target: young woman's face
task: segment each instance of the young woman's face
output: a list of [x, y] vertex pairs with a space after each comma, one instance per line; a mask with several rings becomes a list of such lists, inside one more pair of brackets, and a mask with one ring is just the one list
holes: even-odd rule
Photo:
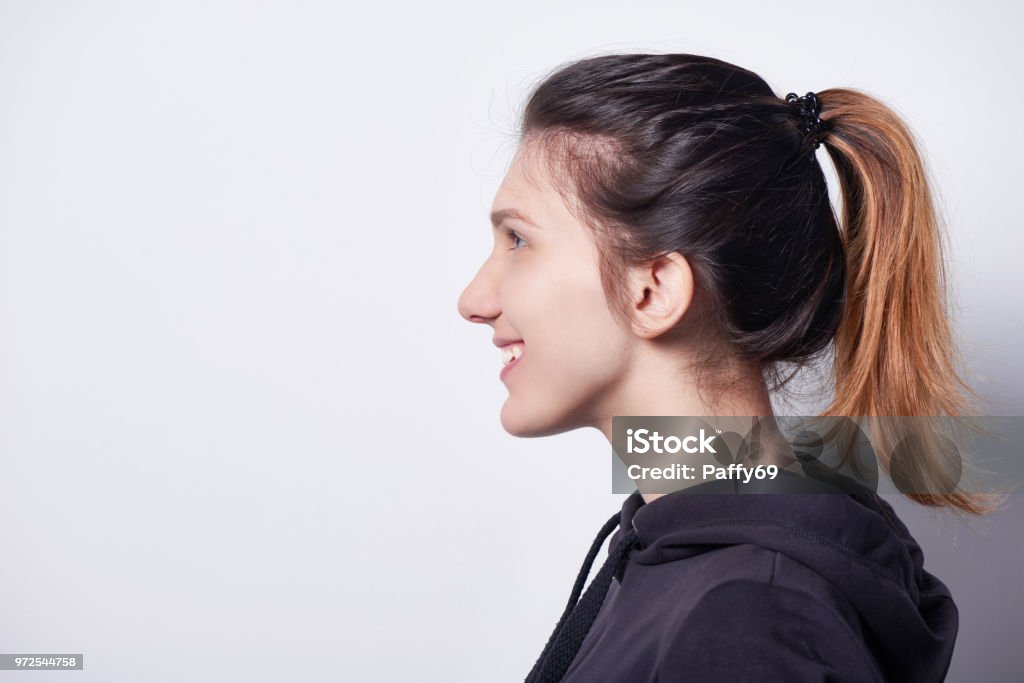
[[545, 167], [535, 156], [519, 150], [492, 203], [494, 248], [459, 299], [458, 308], [463, 318], [492, 326], [494, 344], [506, 348], [518, 346], [523, 353], [514, 364], [503, 368], [500, 353], [496, 353], [496, 368], [509, 393], [500, 415], [504, 430], [518, 436], [541, 436], [589, 425], [596, 426], [599, 417], [613, 410], [614, 396], [630, 362], [630, 334], [614, 319], [600, 282], [597, 252], [590, 228], [576, 221], [550, 182]]

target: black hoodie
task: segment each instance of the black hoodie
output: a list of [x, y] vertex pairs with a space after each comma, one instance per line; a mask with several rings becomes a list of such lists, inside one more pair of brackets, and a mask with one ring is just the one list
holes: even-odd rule
[[[562, 681], [566, 683], [614, 683], [734, 681], [943, 681], [948, 669], [958, 628], [958, 612], [946, 585], [923, 569], [923, 553], [888, 503], [870, 491], [842, 492], [821, 482], [781, 470], [777, 481], [712, 481], [659, 497], [646, 504], [638, 491], [630, 495], [599, 536], [585, 562], [567, 608], [527, 681]], [[583, 597], [576, 603], [594, 557], [613, 528], [608, 558]]]

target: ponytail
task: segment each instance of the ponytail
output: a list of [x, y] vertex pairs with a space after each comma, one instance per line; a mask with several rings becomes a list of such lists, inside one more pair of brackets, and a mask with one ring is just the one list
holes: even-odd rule
[[[880, 462], [888, 469], [892, 464], [889, 446], [907, 435], [903, 425], [911, 422], [920, 432], [910, 468], [921, 492], [905, 493], [921, 505], [954, 507], [958, 511], [974, 514], [992, 513], [1003, 501], [975, 490], [968, 454], [955, 452], [954, 480], [949, 487], [951, 455], [929, 417], [945, 415], [975, 431], [982, 431], [970, 418], [978, 415], [978, 395], [960, 376], [962, 361], [948, 314], [949, 303], [944, 260], [944, 237], [923, 164], [912, 133], [896, 113], [875, 98], [853, 89], [831, 89], [818, 93], [829, 132], [823, 141], [837, 171], [842, 199], [842, 221], [847, 256], [846, 307], [835, 337], [835, 397], [824, 416], [883, 416], [881, 433], [872, 435]], [[896, 416], [915, 417], [901, 422]]]

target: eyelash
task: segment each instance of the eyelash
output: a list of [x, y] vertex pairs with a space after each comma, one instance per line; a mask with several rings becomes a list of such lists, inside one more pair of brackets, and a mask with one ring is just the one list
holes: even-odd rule
[[[513, 241], [513, 245], [518, 240], [522, 241], [525, 246], [525, 240], [519, 235], [515, 231], [506, 229], [505, 232]], [[522, 247], [514, 246], [509, 249], [512, 250], [517, 250]]]

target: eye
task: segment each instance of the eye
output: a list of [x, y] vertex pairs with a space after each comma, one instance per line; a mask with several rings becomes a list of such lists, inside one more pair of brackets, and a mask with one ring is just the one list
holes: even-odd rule
[[[525, 240], [520, 236], [515, 231], [506, 229], [505, 233], [511, 238], [513, 245], [518, 245], [519, 241], [525, 246]], [[509, 250], [516, 250], [520, 248], [519, 246], [514, 246]]]

